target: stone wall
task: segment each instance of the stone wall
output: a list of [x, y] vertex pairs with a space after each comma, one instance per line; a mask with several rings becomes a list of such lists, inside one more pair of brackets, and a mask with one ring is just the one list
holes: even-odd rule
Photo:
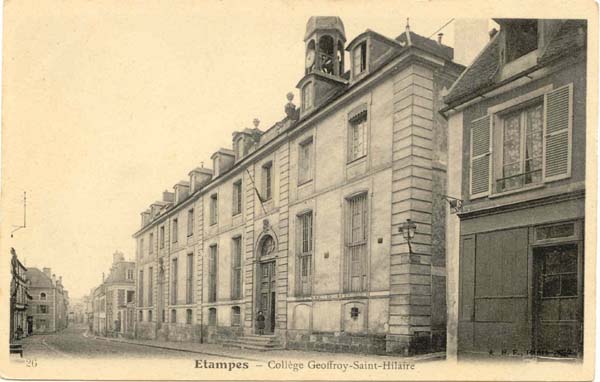
[[139, 322], [139, 320], [136, 324], [135, 333], [136, 338], [141, 339], [156, 339], [156, 325], [155, 323], [147, 322]]
[[333, 352], [361, 353], [376, 354], [386, 354], [386, 342], [384, 334], [352, 334], [341, 332], [312, 332], [301, 330], [287, 330], [287, 349]]

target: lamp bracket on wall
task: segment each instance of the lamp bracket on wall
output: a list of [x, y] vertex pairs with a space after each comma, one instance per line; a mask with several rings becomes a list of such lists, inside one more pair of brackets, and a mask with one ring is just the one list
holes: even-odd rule
[[442, 198], [447, 201], [449, 205], [452, 212], [453, 213], [458, 213], [462, 211], [463, 201], [463, 200], [450, 196], [446, 195], [442, 195]]

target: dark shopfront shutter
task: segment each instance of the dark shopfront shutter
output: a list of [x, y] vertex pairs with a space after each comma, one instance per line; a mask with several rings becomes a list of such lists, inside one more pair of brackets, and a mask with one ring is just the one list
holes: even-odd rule
[[572, 124], [572, 83], [552, 91], [546, 94], [545, 111], [545, 129], [544, 133], [545, 137], [544, 142], [545, 146], [544, 167], [544, 173], [545, 181], [553, 181], [569, 177], [571, 174], [571, 146]]
[[490, 148], [491, 139], [490, 116], [486, 116], [475, 120], [471, 122], [471, 142], [470, 189], [471, 198], [488, 195], [489, 190], [491, 171], [491, 146]]

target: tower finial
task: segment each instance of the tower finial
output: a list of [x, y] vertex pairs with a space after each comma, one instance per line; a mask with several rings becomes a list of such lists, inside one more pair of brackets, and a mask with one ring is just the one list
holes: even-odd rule
[[411, 33], [410, 30], [409, 18], [407, 16], [406, 27], [406, 32], [405, 30], [406, 38], [406, 43], [408, 46], [412, 45], [410, 34]]
[[254, 118], [253, 123], [254, 127], [257, 128], [258, 128], [259, 124], [260, 124], [260, 120], [258, 118]]

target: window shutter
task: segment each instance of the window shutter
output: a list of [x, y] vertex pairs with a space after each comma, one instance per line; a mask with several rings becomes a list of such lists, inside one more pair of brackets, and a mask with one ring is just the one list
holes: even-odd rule
[[544, 181], [552, 181], [570, 177], [571, 171], [572, 99], [572, 83], [545, 94], [544, 142]]
[[486, 196], [489, 192], [491, 169], [491, 119], [489, 115], [485, 116], [471, 122], [471, 153], [470, 176], [470, 183], [471, 197]]

